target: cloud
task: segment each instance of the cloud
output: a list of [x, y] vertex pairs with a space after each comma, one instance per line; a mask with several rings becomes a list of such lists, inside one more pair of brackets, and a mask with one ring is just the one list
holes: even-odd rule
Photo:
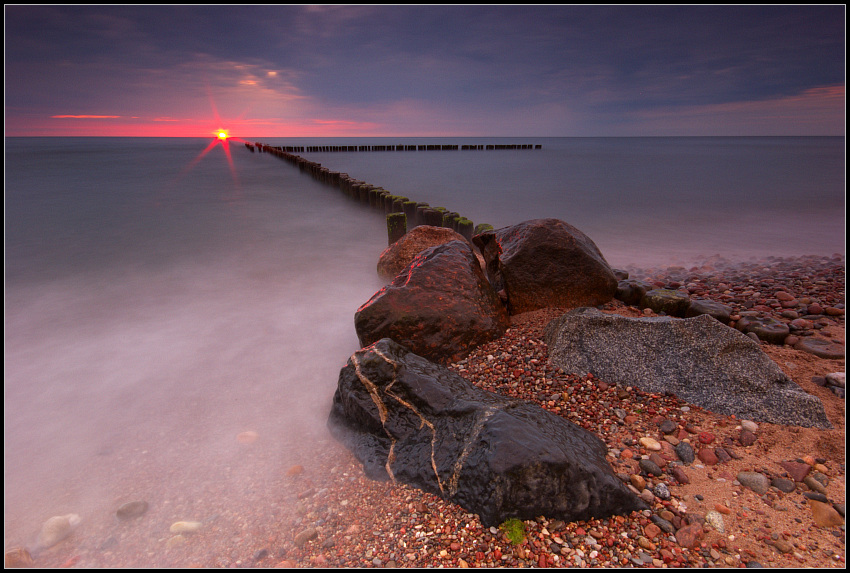
[[112, 115], [54, 115], [50, 118], [57, 119], [68, 119], [66, 118], [75, 119], [116, 119], [121, 118], [124, 116]]

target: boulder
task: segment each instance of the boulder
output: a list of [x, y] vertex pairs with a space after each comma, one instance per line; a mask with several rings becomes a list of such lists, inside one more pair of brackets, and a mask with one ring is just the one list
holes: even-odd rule
[[756, 341], [706, 315], [683, 319], [668, 317], [627, 318], [590, 308], [580, 308], [568, 312], [546, 326], [545, 340], [549, 347], [550, 362], [568, 372], [583, 374], [588, 372], [604, 381], [624, 386], [631, 385], [656, 394], [671, 393], [688, 402], [717, 413], [746, 419], [780, 424], [831, 428], [820, 399], [807, 393], [790, 379], [764, 353]]
[[509, 312], [515, 314], [548, 307], [570, 308], [601, 305], [613, 299], [618, 282], [611, 268], [593, 241], [578, 229], [558, 219], [537, 219], [477, 235], [472, 238], [485, 260], [488, 277], [497, 292], [504, 290]]
[[366, 475], [372, 479], [397, 481], [428, 491], [479, 515], [484, 526], [495, 526], [510, 518], [533, 519], [540, 515], [565, 521], [583, 520], [627, 513], [647, 507], [614, 474], [605, 458], [607, 447], [598, 437], [561, 417], [551, 413], [530, 402], [513, 399], [480, 389], [450, 370], [418, 356], [388, 338], [355, 352], [341, 371], [328, 423], [331, 434], [348, 448], [363, 465]]
[[416, 255], [427, 248], [456, 240], [466, 241], [464, 237], [451, 229], [426, 225], [422, 225], [414, 228], [382, 252], [377, 265], [377, 271], [380, 277], [391, 280], [407, 267]]
[[386, 337], [390, 338], [429, 359], [440, 362], [456, 361], [466, 356], [474, 347], [502, 336], [509, 325], [509, 318], [501, 301], [488, 282], [470, 245], [465, 241], [453, 241], [421, 251], [392, 282], [380, 290], [355, 312], [355, 329], [362, 348]]

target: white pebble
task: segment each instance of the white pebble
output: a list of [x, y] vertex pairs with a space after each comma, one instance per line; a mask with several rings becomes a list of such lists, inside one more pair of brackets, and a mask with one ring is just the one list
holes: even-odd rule
[[178, 521], [170, 526], [170, 532], [175, 533], [191, 533], [196, 532], [200, 530], [202, 526], [202, 522], [192, 521]]
[[48, 548], [58, 543], [67, 537], [76, 527], [81, 521], [80, 515], [75, 514], [69, 514], [62, 516], [56, 516], [52, 517], [45, 522], [38, 537], [38, 545], [43, 548]]

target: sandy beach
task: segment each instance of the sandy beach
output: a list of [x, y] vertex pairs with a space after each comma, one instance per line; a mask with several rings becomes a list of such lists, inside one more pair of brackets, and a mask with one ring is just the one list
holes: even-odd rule
[[[480, 347], [451, 368], [475, 384], [492, 391], [529, 400], [592, 431], [607, 443], [612, 470], [649, 495], [651, 510], [572, 524], [541, 518], [524, 522], [525, 540], [514, 545], [500, 529], [483, 527], [477, 517], [464, 509], [405, 485], [368, 480], [354, 457], [325, 433], [306, 429], [283, 438], [250, 429], [225, 438], [240, 454], [240, 462], [195, 483], [163, 474], [169, 466], [166, 460], [161, 467], [140, 455], [113, 476], [148, 504], [146, 512], [121, 520], [115, 510], [136, 498], [130, 493], [110, 497], [70, 535], [50, 548], [33, 552], [34, 567], [521, 567], [529, 566], [650, 567], [845, 567], [845, 526], [818, 526], [808, 485], [791, 477], [783, 463], [804, 464], [821, 485], [823, 496], [843, 514], [845, 499], [845, 400], [816, 382], [818, 377], [845, 370], [844, 359], [825, 359], [787, 346], [761, 345], [769, 357], [802, 388], [821, 399], [833, 428], [827, 430], [758, 423], [751, 446], [740, 443], [742, 420], [709, 412], [670, 396], [660, 396], [561, 371], [549, 365], [542, 329], [564, 309], [546, 309], [512, 317], [511, 327], [503, 338]], [[807, 318], [818, 324], [809, 336], [844, 345], [844, 257], [806, 257], [732, 266], [631, 270], [631, 276], [688, 289], [740, 309], [762, 307], [790, 321], [789, 307], [778, 304], [775, 293], [784, 291], [806, 304], [834, 310]], [[665, 435], [703, 448], [721, 446], [729, 458], [680, 464], [688, 484], [673, 478], [670, 464], [661, 477], [641, 475], [638, 459], [652, 455], [640, 438], [665, 442]], [[760, 495], [737, 481], [740, 472], [759, 472], [778, 483]], [[603, 310], [630, 316], [644, 315], [642, 311], [613, 300]], [[679, 529], [693, 523], [694, 542], [686, 547]], [[676, 425], [673, 434], [664, 434], [659, 427], [666, 420]], [[17, 532], [23, 546], [38, 532]]]

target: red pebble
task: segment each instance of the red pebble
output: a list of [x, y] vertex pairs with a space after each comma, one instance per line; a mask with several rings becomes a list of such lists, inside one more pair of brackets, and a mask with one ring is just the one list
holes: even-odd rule
[[548, 563], [545, 554], [540, 554], [538, 560], [538, 567], [543, 568], [548, 567]]
[[708, 432], [700, 432], [698, 436], [699, 442], [703, 444], [709, 444], [713, 442], [716, 436]]

